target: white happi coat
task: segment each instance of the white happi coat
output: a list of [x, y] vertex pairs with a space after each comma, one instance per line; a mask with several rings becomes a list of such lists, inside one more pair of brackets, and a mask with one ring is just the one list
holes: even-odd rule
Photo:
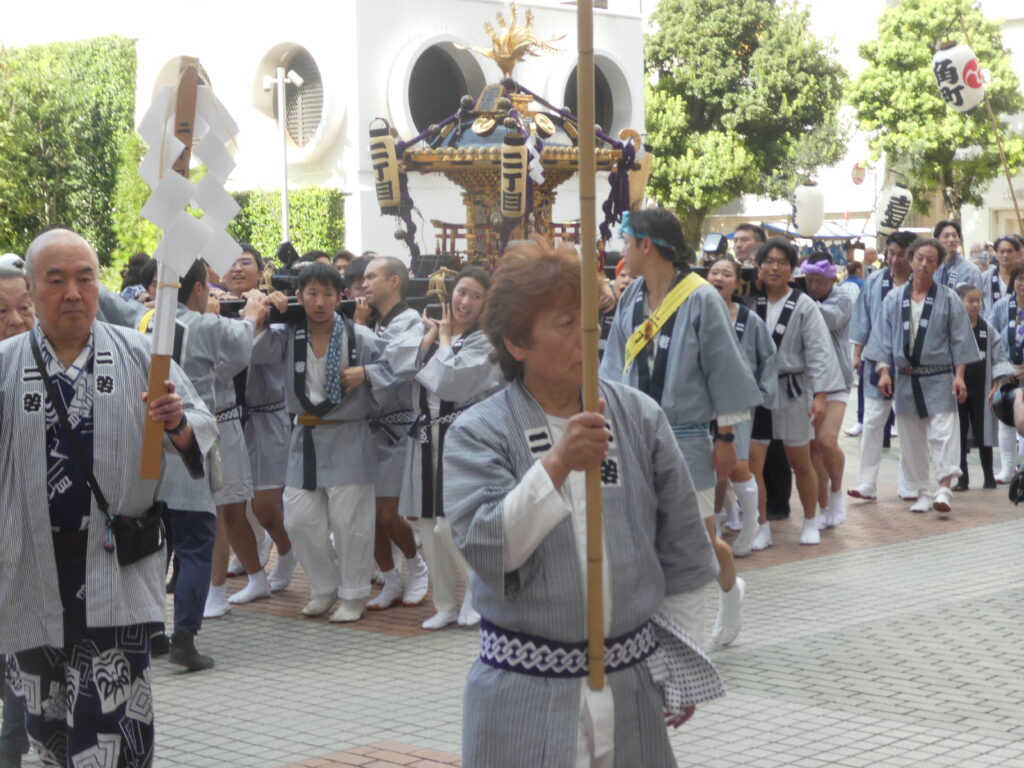
[[[377, 472], [376, 449], [367, 420], [377, 405], [366, 383], [343, 395], [342, 401], [323, 416], [324, 420], [337, 420], [341, 423], [312, 428], [316, 462], [316, 488], [373, 483]], [[297, 376], [305, 384], [305, 372], [296, 370], [294, 327], [282, 324], [273, 324], [257, 335], [252, 352], [252, 363], [284, 364], [286, 405], [289, 414], [304, 413], [296, 385]], [[356, 365], [365, 365], [378, 361], [382, 350], [381, 340], [363, 326], [351, 324], [353, 336], [346, 330], [342, 336], [341, 369], [347, 367], [349, 344], [356, 344]], [[287, 460], [286, 486], [296, 488], [303, 488], [303, 426], [296, 423], [293, 427]]]
[[[510, 571], [505, 566], [504, 500], [549, 447], [548, 422], [540, 406], [519, 381], [515, 382], [462, 414], [449, 431], [444, 456], [444, 502], [456, 545], [473, 568], [473, 603], [484, 619], [502, 628], [560, 642], [578, 642], [585, 639], [585, 592], [572, 517], [561, 519], [520, 567]], [[609, 638], [634, 631], [661, 609], [666, 597], [699, 589], [713, 579], [719, 570], [698, 510], [697, 496], [665, 414], [648, 396], [620, 384], [603, 380], [600, 386], [613, 441], [602, 489], [605, 552], [610, 582], [605, 585], [612, 608], [606, 619]], [[476, 662], [468, 675], [464, 707], [463, 764], [469, 768], [572, 768], [575, 764], [581, 690], [579, 678], [536, 677]], [[643, 663], [607, 675], [614, 700], [614, 747], [617, 767], [669, 768], [676, 765], [662, 718], [662, 703], [648, 667]]]
[[[63, 617], [48, 511], [45, 410], [46, 390], [33, 359], [28, 332], [0, 342], [0, 485], [3, 489], [6, 509], [0, 516], [0, 651], [8, 654], [42, 646], [64, 646]], [[93, 383], [94, 475], [114, 515], [142, 517], [153, 504], [157, 481], [141, 479], [138, 474], [146, 409], [140, 395], [147, 391], [151, 341], [138, 332], [96, 321], [93, 325], [94, 360]], [[86, 563], [87, 623], [91, 628], [164, 621], [166, 552], [162, 550], [130, 565], [120, 567], [115, 556], [103, 549], [107, 520], [91, 498]], [[203, 455], [216, 441], [216, 423], [183, 371], [173, 362], [170, 372]], [[164, 455], [178, 453], [165, 436]]]
[[[903, 287], [891, 285], [891, 268], [885, 267], [871, 273], [854, 307], [849, 329], [851, 342], [866, 347], [873, 330], [878, 324], [883, 301], [888, 292]], [[872, 379], [875, 372], [874, 361], [867, 358], [862, 349], [863, 376], [861, 384], [864, 390], [864, 396], [873, 399], [884, 399]]]
[[[454, 411], [459, 411], [489, 396], [505, 384], [498, 365], [491, 359], [493, 348], [485, 333], [477, 328], [453, 340], [454, 345], [440, 346], [429, 360], [424, 360], [427, 351], [420, 346], [426, 329], [422, 323], [393, 340], [385, 353], [394, 375], [411, 381], [410, 400], [404, 405], [421, 416], [421, 398], [423, 394], [430, 394], [451, 404]], [[399, 514], [407, 518], [440, 516], [444, 514], [444, 509], [437, 509], [433, 499], [425, 499], [423, 473], [425, 445], [417, 433], [407, 441]], [[434, 483], [444, 474], [435, 466]], [[443, 452], [443, 440], [438, 447]]]
[[[933, 307], [926, 329], [921, 327], [916, 333], [926, 333], [919, 366], [957, 366], [978, 361], [980, 356], [966, 311], [961, 300], [954, 291], [938, 284]], [[903, 300], [912, 289], [912, 280], [891, 291], [883, 303], [878, 326], [874, 329], [864, 354], [867, 358], [890, 366], [890, 377], [894, 374], [896, 414], [919, 416], [913, 392], [912, 376], [902, 373], [911, 364], [905, 353], [905, 339], [910, 330], [904, 328], [902, 317]], [[959, 406], [951, 390], [954, 372], [916, 377], [922, 390], [928, 416], [957, 411]]]
[[818, 302], [818, 307], [831, 335], [834, 350], [847, 391], [851, 388], [854, 377], [854, 371], [852, 361], [852, 349], [850, 345], [850, 325], [854, 304], [853, 297], [846, 291], [835, 285], [827, 296]]

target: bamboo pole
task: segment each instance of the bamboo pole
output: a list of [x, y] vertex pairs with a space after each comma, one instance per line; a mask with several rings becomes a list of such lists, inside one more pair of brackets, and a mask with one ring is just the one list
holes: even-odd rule
[[[174, 287], [180, 277], [166, 265], [160, 264], [158, 268], [158, 284], [155, 314], [153, 324], [153, 348], [148, 386], [148, 402], [152, 403], [167, 392], [164, 382], [170, 377], [171, 348], [162, 349], [159, 340], [167, 336], [168, 329], [162, 327], [169, 323], [173, 326], [177, 302], [177, 291]], [[171, 169], [188, 179], [193, 140], [193, 128], [199, 79], [199, 60], [191, 57], [182, 57], [180, 75], [176, 94], [174, 131], [175, 137], [184, 144], [184, 149]], [[146, 417], [140, 464], [140, 477], [144, 479], [158, 479], [160, 475], [164, 433], [164, 424], [153, 420]]]
[[[993, 129], [1004, 172], [1008, 185], [1010, 195], [1014, 208], [1020, 233], [1024, 235], [1024, 222], [1014, 187], [1011, 173], [1006, 156], [1002, 139], [1002, 133], [992, 107], [986, 87], [983, 87], [983, 98]], [[973, 49], [973, 43], [964, 17], [961, 12], [960, 17], [961, 26], [968, 45]]]
[[[595, 103], [593, 33], [593, 0], [577, 0], [578, 39], [578, 64], [577, 73], [579, 117], [579, 167], [581, 238], [581, 316], [583, 351], [583, 410], [591, 412], [599, 411], [598, 374], [598, 344], [599, 336], [597, 295], [598, 291], [595, 205], [596, 207]], [[586, 472], [587, 528], [587, 618], [589, 671], [588, 678], [590, 689], [601, 690], [605, 684], [604, 653], [604, 610], [602, 574], [603, 562], [601, 486], [600, 468], [596, 467]]]

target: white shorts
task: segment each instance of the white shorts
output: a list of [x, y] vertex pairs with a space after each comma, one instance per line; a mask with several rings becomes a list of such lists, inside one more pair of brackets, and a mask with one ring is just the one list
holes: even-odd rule
[[850, 390], [840, 391], [841, 392], [828, 393], [826, 396], [826, 402], [835, 402], [848, 403], [850, 398]]

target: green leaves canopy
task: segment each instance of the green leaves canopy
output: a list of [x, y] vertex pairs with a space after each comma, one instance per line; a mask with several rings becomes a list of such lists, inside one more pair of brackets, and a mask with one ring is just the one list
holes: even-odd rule
[[58, 43], [15, 49], [0, 49], [0, 248], [23, 253], [36, 230], [58, 223], [75, 229], [93, 244], [105, 264], [117, 243], [112, 220], [112, 205], [123, 135], [130, 130], [133, 118], [136, 60], [134, 42], [125, 38], [108, 37], [72, 43]]
[[697, 237], [704, 215], [744, 193], [788, 197], [797, 183], [798, 176], [839, 161], [845, 150], [845, 135], [837, 115], [847, 74], [834, 59], [834, 51], [810, 34], [809, 14], [792, 3], [765, 0], [662, 0], [651, 19], [658, 29], [645, 40], [646, 67], [652, 82], [646, 91], [648, 139], [656, 154], [649, 193], [688, 218], [687, 237]]
[[[948, 216], [959, 220], [962, 204], [981, 205], [986, 187], [1002, 170], [992, 126], [983, 105], [967, 116], [950, 109], [939, 96], [931, 65], [933, 41], [966, 40], [957, 14], [962, 14], [970, 34], [972, 45], [982, 70], [988, 70], [986, 88], [996, 116], [1024, 111], [1019, 82], [1011, 68], [1009, 53], [1003, 46], [999, 24], [988, 20], [966, 0], [904, 0], [897, 6], [886, 11], [880, 18], [877, 39], [862, 45], [858, 52], [869, 64], [849, 90], [861, 129], [871, 133], [870, 146], [876, 158], [885, 153], [889, 167], [907, 174], [909, 185], [921, 205], [927, 205], [927, 194], [937, 189], [942, 191]], [[1006, 148], [1012, 169], [1024, 165], [1024, 141], [1018, 136], [1007, 136]], [[957, 149], [974, 148], [957, 156]]]

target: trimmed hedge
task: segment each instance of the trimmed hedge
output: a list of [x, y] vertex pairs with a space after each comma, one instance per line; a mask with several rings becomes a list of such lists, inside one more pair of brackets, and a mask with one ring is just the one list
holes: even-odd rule
[[[300, 254], [316, 248], [332, 254], [343, 246], [345, 233], [344, 218], [344, 195], [338, 189], [315, 187], [300, 187], [289, 191], [289, 221], [292, 243]], [[264, 256], [273, 256], [281, 242], [281, 201], [279, 190], [234, 191], [233, 196], [242, 209], [227, 230], [237, 241], [252, 243]]]

